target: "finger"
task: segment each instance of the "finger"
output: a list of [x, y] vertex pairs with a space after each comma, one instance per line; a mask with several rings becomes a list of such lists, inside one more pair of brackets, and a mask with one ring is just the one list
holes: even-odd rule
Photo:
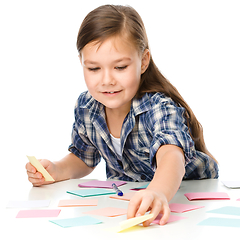
[[161, 225], [165, 225], [167, 222], [170, 216], [170, 209], [168, 205], [168, 204], [164, 205], [163, 206], [163, 212], [162, 210], [163, 214], [163, 215], [161, 219], [160, 220], [159, 224]]
[[151, 207], [154, 200], [154, 198], [152, 196], [148, 195], [147, 195], [143, 197], [141, 203], [137, 212], [136, 216], [141, 216], [145, 214]]
[[136, 213], [139, 207], [141, 200], [142, 199], [136, 196], [139, 194], [135, 194], [131, 199], [128, 206], [127, 217], [127, 219], [132, 218], [136, 216]]
[[153, 214], [153, 217], [150, 219], [144, 222], [143, 225], [145, 227], [149, 226], [152, 222], [158, 215], [162, 210], [163, 212], [163, 205], [161, 201], [159, 200], [155, 200], [152, 205], [152, 208], [150, 213]]
[[35, 178], [33, 178], [29, 177], [28, 179], [32, 184], [34, 186], [39, 186], [44, 184], [45, 180], [44, 178], [39, 178], [41, 179]]
[[27, 171], [28, 176], [28, 180], [34, 185], [32, 186], [39, 186], [43, 184], [45, 180], [42, 174], [39, 172], [34, 173]]
[[30, 163], [27, 163], [25, 167], [28, 172], [36, 173], [37, 171], [35, 167]]
[[39, 172], [34, 173], [27, 171], [28, 177], [36, 179], [39, 179], [43, 178], [43, 175]]

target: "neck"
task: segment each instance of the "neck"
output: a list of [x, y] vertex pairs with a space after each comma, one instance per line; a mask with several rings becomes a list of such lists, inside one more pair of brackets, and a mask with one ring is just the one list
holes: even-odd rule
[[131, 108], [127, 109], [123, 110], [124, 109], [118, 110], [120, 109], [113, 109], [105, 108], [106, 118], [107, 125], [110, 133], [116, 138], [120, 138], [121, 133], [122, 125], [127, 114], [129, 113], [130, 109]]

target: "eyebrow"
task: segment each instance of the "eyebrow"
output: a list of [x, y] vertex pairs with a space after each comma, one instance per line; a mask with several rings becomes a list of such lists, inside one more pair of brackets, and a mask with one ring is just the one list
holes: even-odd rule
[[[125, 58], [116, 59], [118, 60], [113, 61], [113, 63], [118, 63], [124, 61], [131, 61], [132, 59], [128, 57], [123, 57]], [[86, 60], [85, 59], [84, 64], [97, 64], [99, 63], [94, 61], [88, 60]]]

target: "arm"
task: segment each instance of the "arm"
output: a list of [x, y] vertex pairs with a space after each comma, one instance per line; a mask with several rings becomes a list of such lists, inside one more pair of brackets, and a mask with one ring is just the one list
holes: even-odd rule
[[[46, 169], [49, 173], [56, 181], [60, 181], [69, 179], [74, 178], [81, 178], [89, 174], [93, 171], [94, 168], [89, 167], [80, 159], [72, 153], [70, 153], [61, 160], [57, 162], [52, 162], [48, 160], [44, 159], [39, 160], [41, 163]], [[27, 163], [26, 166], [29, 181], [34, 185], [32, 186], [38, 186], [51, 183], [52, 182], [46, 182], [41, 173], [37, 172], [36, 168], [34, 167], [29, 163]]]
[[160, 222], [161, 225], [165, 224], [169, 218], [170, 212], [168, 205], [168, 203], [176, 193], [180, 185], [185, 172], [184, 163], [184, 155], [182, 149], [176, 146], [172, 145], [165, 145], [160, 147], [156, 154], [156, 160], [157, 168], [153, 178], [146, 190], [141, 191], [137, 192], [131, 200], [129, 204], [128, 211], [128, 219], [136, 216], [143, 215], [149, 210], [154, 214], [154, 217], [144, 223], [144, 226], [148, 226], [156, 217], [159, 213], [163, 213], [163, 216]]
[[81, 178], [91, 173], [94, 169], [94, 167], [89, 167], [80, 159], [75, 155], [72, 153], [70, 153], [61, 160], [55, 163], [57, 167], [61, 173], [59, 177], [59, 181], [70, 179]]
[[157, 170], [156, 171], [153, 179], [149, 185], [148, 188], [155, 191], [159, 191], [163, 193], [166, 197], [169, 202], [176, 193], [179, 188], [180, 185], [183, 177], [185, 173], [185, 169], [184, 164], [185, 160], [184, 155], [182, 149], [176, 146], [170, 145], [165, 145], [161, 147], [160, 147], [156, 155], [157, 166]]

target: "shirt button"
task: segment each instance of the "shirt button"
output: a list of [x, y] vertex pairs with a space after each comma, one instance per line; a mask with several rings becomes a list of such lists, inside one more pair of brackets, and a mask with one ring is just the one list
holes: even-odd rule
[[141, 175], [141, 179], [144, 180], [146, 179], [146, 176], [145, 175]]

